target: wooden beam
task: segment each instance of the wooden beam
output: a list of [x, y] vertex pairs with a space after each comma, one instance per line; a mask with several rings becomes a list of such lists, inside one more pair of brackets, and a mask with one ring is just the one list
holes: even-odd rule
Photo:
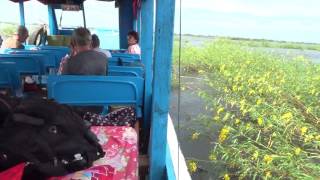
[[171, 72], [173, 40], [174, 20], [175, 0], [156, 0], [156, 15], [155, 38], [154, 61], [154, 70], [153, 91], [152, 112], [151, 137], [150, 160], [151, 158], [150, 169], [150, 179], [166, 179], [166, 174], [165, 170], [166, 158], [167, 130], [169, 107], [169, 101], [171, 86]]
[[[153, 68], [152, 66], [153, 62], [153, 47], [154, 17], [154, 0], [144, 0], [146, 1], [142, 1], [141, 14], [141, 37], [140, 41], [141, 49], [142, 54], [141, 55], [142, 61], [145, 67], [145, 83], [144, 106], [144, 121], [142, 125], [144, 131], [145, 130], [149, 130], [150, 128], [151, 116], [152, 94], [152, 90]], [[149, 131], [145, 131], [145, 133], [149, 133]]]

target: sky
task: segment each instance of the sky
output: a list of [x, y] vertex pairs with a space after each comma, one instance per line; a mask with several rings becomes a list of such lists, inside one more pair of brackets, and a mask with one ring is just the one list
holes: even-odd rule
[[[185, 34], [225, 36], [278, 40], [320, 43], [320, 0], [182, 0], [182, 33]], [[99, 27], [114, 29], [118, 29], [118, 13], [114, 6], [114, 2], [100, 2], [93, 0], [87, 0], [85, 4], [88, 26]], [[26, 3], [26, 19], [27, 23], [47, 23], [47, 8], [34, 0], [33, 0], [30, 2]], [[19, 22], [19, 18], [18, 5], [4, 0], [0, 0], [0, 21]], [[62, 25], [67, 24], [80, 25], [82, 21], [76, 20], [81, 18], [81, 14], [77, 13], [67, 15], [64, 12], [63, 16]], [[179, 0], [176, 5], [175, 32], [179, 32], [179, 18], [178, 14], [179, 6]], [[60, 12], [57, 16], [60, 17]]]

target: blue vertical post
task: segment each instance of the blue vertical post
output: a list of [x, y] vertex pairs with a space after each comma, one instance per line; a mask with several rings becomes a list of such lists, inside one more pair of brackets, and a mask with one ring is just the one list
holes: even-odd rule
[[119, 31], [120, 49], [127, 49], [128, 45], [127, 44], [127, 33], [131, 30], [133, 30], [133, 25], [134, 21], [133, 14], [133, 9], [132, 0], [122, 0], [120, 1], [119, 2]]
[[141, 14], [141, 36], [140, 40], [141, 50], [141, 58], [143, 63], [145, 67], [145, 79], [144, 112], [144, 121], [142, 125], [143, 129], [146, 130], [150, 128], [151, 116], [152, 89], [153, 69], [152, 64], [153, 66], [153, 46], [154, 16], [154, 0], [144, 0], [146, 1], [142, 1]]
[[156, 0], [156, 14], [155, 37], [154, 62], [153, 94], [152, 109], [151, 139], [151, 144], [150, 161], [150, 177], [152, 180], [157, 179], [165, 179], [166, 150], [167, 138], [167, 131], [169, 107], [170, 88], [171, 80], [173, 38], [174, 22], [175, 0]]
[[48, 12], [49, 18], [48, 16], [49, 20], [49, 23], [50, 35], [57, 35], [58, 33], [58, 27], [57, 23], [56, 16], [54, 9], [52, 6], [53, 5], [48, 5]]
[[24, 1], [23, 0], [19, 0], [19, 4], [20, 16], [20, 25], [25, 26], [25, 21], [24, 6]]

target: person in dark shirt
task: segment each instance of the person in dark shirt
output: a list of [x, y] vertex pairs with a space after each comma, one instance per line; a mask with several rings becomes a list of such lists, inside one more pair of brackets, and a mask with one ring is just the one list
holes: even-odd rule
[[85, 28], [77, 28], [72, 32], [71, 42], [72, 56], [62, 64], [61, 73], [63, 75], [103, 75], [103, 76], [107, 75], [107, 68], [108, 62], [107, 58], [103, 53], [92, 50], [91, 46], [92, 38], [91, 34], [89, 30]]

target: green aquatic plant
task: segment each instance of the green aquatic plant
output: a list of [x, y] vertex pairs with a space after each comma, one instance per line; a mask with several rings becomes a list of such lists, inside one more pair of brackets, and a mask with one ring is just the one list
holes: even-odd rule
[[[224, 166], [227, 171], [221, 173], [221, 178], [227, 179], [231, 178], [246, 179], [315, 179], [320, 178], [320, 65], [313, 63], [301, 56], [291, 59], [283, 59], [270, 54], [250, 50], [245, 46], [228, 39], [218, 39], [201, 47], [183, 46], [181, 63], [186, 72], [195, 72], [204, 77], [209, 88], [198, 93], [207, 103], [207, 107], [211, 112], [211, 116], [201, 116], [199, 124], [205, 124], [203, 129], [195, 129], [192, 138], [195, 142], [199, 137], [213, 137], [217, 135], [211, 147], [212, 151], [208, 156], [208, 161], [217, 166]], [[218, 131], [207, 127], [219, 126]], [[177, 63], [177, 51], [174, 58]], [[197, 161], [192, 161], [194, 166]], [[192, 171], [197, 170], [193, 166]]]

